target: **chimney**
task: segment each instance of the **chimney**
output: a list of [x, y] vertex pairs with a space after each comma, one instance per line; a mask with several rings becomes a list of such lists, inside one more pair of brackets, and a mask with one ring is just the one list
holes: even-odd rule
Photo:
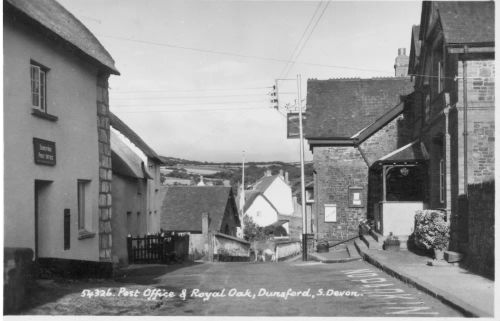
[[406, 55], [406, 48], [398, 48], [398, 55], [395, 60], [395, 66], [394, 64], [395, 73], [395, 77], [404, 77], [408, 76], [409, 57], [407, 56]]
[[284, 169], [280, 169], [279, 172], [279, 176], [283, 178], [284, 177], [283, 170]]
[[290, 173], [286, 172], [285, 173], [284, 179], [287, 184], [289, 184], [289, 174]]
[[267, 169], [265, 172], [265, 175], [263, 176], [272, 176], [271, 170]]

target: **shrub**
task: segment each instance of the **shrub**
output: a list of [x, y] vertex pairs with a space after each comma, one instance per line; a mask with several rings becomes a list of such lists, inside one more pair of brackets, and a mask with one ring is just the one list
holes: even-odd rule
[[446, 221], [446, 215], [443, 211], [437, 210], [417, 210], [415, 217], [415, 221], [414, 242], [419, 248], [445, 250], [448, 246], [450, 237], [449, 230], [449, 225]]

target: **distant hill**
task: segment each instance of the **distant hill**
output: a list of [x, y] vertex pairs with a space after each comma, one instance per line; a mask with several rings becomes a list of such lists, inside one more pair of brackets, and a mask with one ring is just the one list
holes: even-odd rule
[[[165, 163], [161, 176], [172, 177], [182, 179], [190, 179], [196, 184], [199, 180], [201, 174], [206, 179], [215, 185], [222, 185], [224, 180], [229, 181], [230, 185], [236, 188], [241, 182], [241, 163], [229, 162], [205, 162], [188, 160], [172, 157], [159, 156]], [[248, 186], [254, 183], [263, 176], [268, 169], [273, 175], [278, 174], [281, 170], [288, 173], [289, 180], [293, 190], [297, 189], [300, 185], [300, 167], [299, 162], [289, 163], [278, 161], [273, 161], [269, 162], [251, 162], [245, 163], [245, 185]], [[313, 166], [312, 162], [305, 162], [305, 171], [306, 183], [312, 181], [313, 170]]]

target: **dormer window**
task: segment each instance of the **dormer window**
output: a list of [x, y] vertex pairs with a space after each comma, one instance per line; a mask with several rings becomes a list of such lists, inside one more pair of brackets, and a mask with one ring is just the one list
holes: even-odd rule
[[47, 83], [47, 77], [46, 77], [48, 69], [40, 65], [36, 64], [33, 61], [30, 66], [31, 93], [31, 99], [32, 107], [41, 111], [46, 112], [47, 98], [47, 89], [46, 91]]

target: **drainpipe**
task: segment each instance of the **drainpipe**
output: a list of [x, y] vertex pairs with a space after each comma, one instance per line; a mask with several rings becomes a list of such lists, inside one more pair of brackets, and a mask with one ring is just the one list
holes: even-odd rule
[[467, 143], [468, 137], [467, 113], [468, 104], [467, 93], [467, 63], [466, 56], [468, 52], [468, 47], [464, 45], [463, 68], [463, 101], [464, 99], [463, 108], [463, 127], [464, 129], [463, 134], [464, 144], [463, 142], [464, 150], [464, 193], [466, 197], [468, 194], [468, 157], [468, 147]]

